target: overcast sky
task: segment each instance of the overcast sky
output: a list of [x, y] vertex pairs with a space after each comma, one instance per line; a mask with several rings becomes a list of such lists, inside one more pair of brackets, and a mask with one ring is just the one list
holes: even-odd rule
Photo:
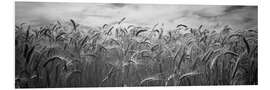
[[197, 27], [202, 24], [210, 28], [216, 29], [221, 27], [225, 25], [229, 25], [235, 29], [242, 29], [257, 28], [257, 6], [227, 6], [201, 5], [182, 5], [178, 4], [172, 5], [145, 4], [120, 4], [116, 3], [112, 4], [108, 3], [104, 4], [96, 3], [60, 3], [30, 2], [15, 2], [15, 22], [20, 23], [25, 22], [37, 25], [41, 25], [54, 23], [58, 20], [63, 21], [70, 21], [68, 20], [73, 19], [77, 22], [83, 25], [92, 26], [100, 26], [107, 23], [110, 23], [121, 20], [121, 18], [126, 17], [124, 23], [129, 24], [134, 24], [141, 25], [152, 26], [157, 23], [164, 23], [165, 28], [171, 29], [176, 27], [176, 25], [181, 24], [185, 24], [191, 27]]

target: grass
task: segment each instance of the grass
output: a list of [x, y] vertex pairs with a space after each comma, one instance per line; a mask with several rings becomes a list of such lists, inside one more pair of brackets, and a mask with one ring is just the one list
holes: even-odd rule
[[[235, 31], [228, 26], [224, 26], [224, 29], [218, 31], [205, 29], [202, 24], [197, 28], [191, 28], [186, 25], [180, 24], [173, 30], [165, 30], [157, 24], [152, 27], [146, 27], [131, 25], [124, 27], [119, 27], [127, 18], [123, 18], [118, 23], [106, 24], [96, 29], [91, 27], [87, 32], [81, 30], [80, 25], [71, 19], [69, 24], [58, 21], [54, 24], [47, 25], [36, 27], [24, 23], [15, 26], [15, 83], [16, 88], [34, 88], [89, 87], [120, 87], [127, 86], [131, 87], [136, 86], [172, 86], [195, 85], [258, 85], [258, 71], [257, 66], [258, 60], [257, 30], [241, 30]], [[189, 33], [181, 33], [182, 29], [190, 31]]]

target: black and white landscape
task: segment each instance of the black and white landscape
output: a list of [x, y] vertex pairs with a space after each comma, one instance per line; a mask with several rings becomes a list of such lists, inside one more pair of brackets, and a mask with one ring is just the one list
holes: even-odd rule
[[251, 6], [209, 5], [192, 5], [170, 4], [139, 4], [117, 3], [81, 3], [47, 2], [15, 2], [15, 88], [50, 88], [73, 87], [126, 87], [159, 86], [178, 86], [219, 85], [258, 85], [258, 25], [257, 6]]

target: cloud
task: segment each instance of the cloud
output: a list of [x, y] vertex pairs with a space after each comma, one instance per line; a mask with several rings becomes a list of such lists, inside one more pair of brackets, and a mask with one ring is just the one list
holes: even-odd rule
[[197, 27], [202, 24], [209, 28], [214, 29], [220, 28], [224, 25], [230, 25], [236, 29], [244, 29], [257, 27], [257, 6], [236, 6], [214, 5], [169, 5], [147, 4], [133, 4], [111, 3], [107, 4], [97, 3], [60, 3], [30, 2], [16, 2], [15, 7], [15, 17], [16, 23], [24, 22], [28, 22], [32, 24], [46, 24], [53, 23], [57, 20], [66, 20], [73, 19], [77, 22], [83, 24], [83, 25], [100, 26], [106, 23], [111, 23], [119, 20], [124, 17], [126, 17], [125, 23], [143, 25], [151, 26], [157, 23], [164, 23], [167, 29], [173, 29], [178, 24], [185, 24], [191, 27]]

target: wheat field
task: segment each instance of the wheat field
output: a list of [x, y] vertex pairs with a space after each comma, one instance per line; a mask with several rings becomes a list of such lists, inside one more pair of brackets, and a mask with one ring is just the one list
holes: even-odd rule
[[[165, 33], [163, 28], [154, 28], [156, 27], [149, 28], [131, 25], [125, 28], [114, 27], [121, 24], [125, 18], [124, 18], [117, 23], [113, 24], [106, 24], [97, 29], [90, 29], [86, 34], [78, 29], [79, 25], [74, 20], [70, 20], [71, 25], [64, 25], [60, 22], [46, 26], [40, 27], [37, 29], [32, 29], [30, 25], [24, 23], [16, 26], [15, 32], [16, 37], [15, 42], [16, 54], [16, 88], [25, 88], [30, 87], [34, 88], [51, 87], [110, 87], [133, 86], [172, 86], [195, 85], [258, 85], [257, 69], [258, 60], [257, 30], [244, 30], [235, 32], [228, 26], [224, 26], [223, 30], [219, 32], [203, 29], [202, 25], [197, 28], [189, 28], [188, 26], [181, 24], [176, 27], [176, 29]], [[191, 31], [189, 33], [181, 34], [181, 30]], [[73, 28], [66, 29], [68, 26]]]
[[96, 28], [90, 27], [85, 27], [74, 19], [68, 19], [64, 21], [55, 21], [54, 23], [37, 26], [27, 23], [16, 23], [15, 28], [15, 88], [53, 88], [76, 87], [133, 87], [156, 86], [198, 86], [221, 85], [258, 85], [258, 29], [251, 29], [235, 30], [229, 25], [223, 25], [221, 30], [212, 30], [203, 25], [194, 28], [180, 23], [169, 30], [163, 27], [165, 24], [158, 23], [150, 26], [128, 25], [123, 23], [130, 18], [123, 17], [113, 23], [105, 23]]

